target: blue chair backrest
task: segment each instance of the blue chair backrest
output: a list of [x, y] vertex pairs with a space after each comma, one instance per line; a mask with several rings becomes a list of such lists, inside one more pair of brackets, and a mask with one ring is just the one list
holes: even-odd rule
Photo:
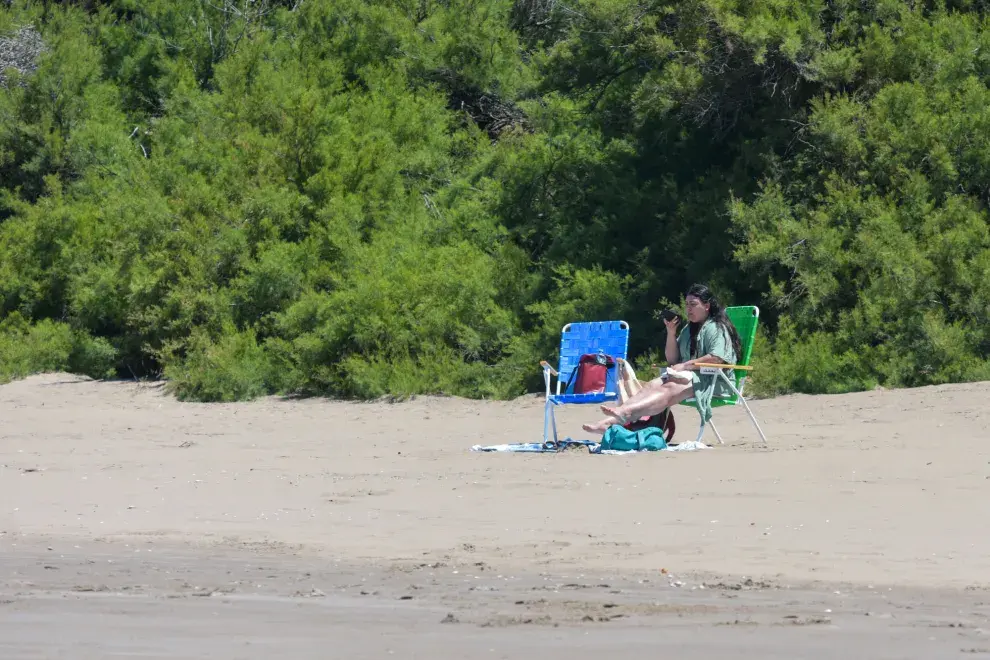
[[[579, 362], [581, 355], [602, 352], [614, 358], [627, 359], [629, 324], [624, 321], [598, 321], [594, 322], [571, 323], [564, 326], [561, 335], [560, 354], [558, 370], [560, 379], [564, 381], [570, 378], [572, 372]], [[614, 378], [614, 368], [609, 373], [610, 383]]]

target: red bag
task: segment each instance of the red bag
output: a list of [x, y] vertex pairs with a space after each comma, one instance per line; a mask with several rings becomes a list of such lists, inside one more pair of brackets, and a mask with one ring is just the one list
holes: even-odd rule
[[607, 384], [608, 370], [614, 367], [614, 359], [610, 356], [601, 353], [597, 354], [585, 354], [580, 357], [578, 365], [575, 369], [571, 379], [573, 387], [569, 387], [574, 394], [597, 393], [604, 392]]

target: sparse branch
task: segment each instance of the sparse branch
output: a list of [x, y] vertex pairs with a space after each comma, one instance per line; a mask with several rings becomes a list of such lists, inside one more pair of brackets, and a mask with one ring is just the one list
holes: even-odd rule
[[12, 69], [23, 75], [29, 75], [37, 69], [39, 56], [45, 51], [45, 46], [40, 34], [31, 26], [23, 26], [12, 35], [0, 38], [0, 86], [6, 86], [7, 82], [5, 71]]

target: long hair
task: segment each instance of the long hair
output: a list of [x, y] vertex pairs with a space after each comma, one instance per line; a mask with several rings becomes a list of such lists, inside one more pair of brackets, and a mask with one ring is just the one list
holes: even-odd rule
[[[703, 303], [709, 305], [709, 318], [728, 334], [737, 360], [741, 359], [741, 342], [737, 331], [725, 313], [725, 309], [707, 286], [700, 284], [695, 284], [687, 291], [686, 296], [692, 296], [697, 298]], [[697, 350], [697, 340], [703, 323], [690, 323], [691, 354], [695, 354]]]

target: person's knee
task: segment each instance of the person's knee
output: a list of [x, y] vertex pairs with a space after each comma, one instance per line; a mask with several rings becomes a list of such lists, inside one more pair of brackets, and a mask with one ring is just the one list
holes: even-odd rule
[[660, 394], [657, 398], [658, 405], [661, 406], [661, 410], [665, 409], [676, 403], [677, 394], [680, 388], [676, 387], [676, 383], [668, 382], [660, 389]]

